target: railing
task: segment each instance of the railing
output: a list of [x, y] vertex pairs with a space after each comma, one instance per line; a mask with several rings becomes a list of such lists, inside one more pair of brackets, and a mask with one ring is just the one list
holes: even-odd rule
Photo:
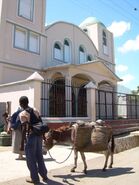
[[110, 91], [96, 90], [96, 119], [100, 119], [99, 118], [106, 120], [110, 120], [125, 119], [139, 119], [139, 96], [137, 95], [129, 94], [114, 92]]
[[[47, 80], [46, 82], [42, 82], [41, 108], [41, 115], [44, 117], [87, 117], [87, 107], [89, 102], [87, 102], [87, 91], [85, 87], [83, 86], [78, 87], [80, 86], [73, 85], [71, 87], [70, 83], [65, 82], [63, 79], [62, 79], [55, 81]], [[139, 119], [139, 97], [138, 95], [128, 94], [110, 91], [100, 90], [96, 89], [96, 99], [95, 97], [96, 104], [93, 105], [94, 109], [96, 109], [96, 118], [94, 119], [112, 120], [125, 119]]]
[[50, 80], [45, 81], [47, 82], [42, 82], [42, 86], [41, 105], [41, 113], [43, 117], [87, 117], [87, 103], [86, 90], [83, 86], [81, 87], [68, 85], [71, 84], [66, 82], [66, 85], [64, 80], [58, 80], [53, 82]]

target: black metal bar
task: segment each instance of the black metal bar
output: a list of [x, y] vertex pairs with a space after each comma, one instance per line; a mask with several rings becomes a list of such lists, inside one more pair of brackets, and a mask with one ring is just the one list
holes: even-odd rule
[[[95, 118], [112, 119], [126, 119], [136, 119], [138, 118], [138, 114], [139, 106], [137, 99], [139, 100], [139, 96], [130, 94], [121, 93], [109, 91], [106, 91], [97, 89], [96, 92], [96, 100], [97, 98], [96, 105], [96, 109], [97, 117]], [[112, 99], [109, 99], [110, 98]]]
[[[73, 86], [69, 85], [71, 83], [67, 83], [67, 81], [65, 85], [65, 81], [62, 79], [63, 80], [52, 81], [48, 80], [44, 82], [42, 82], [42, 86], [41, 103], [41, 112], [43, 116], [52, 117], [56, 117], [75, 116], [79, 116], [83, 117], [87, 116], [87, 104], [86, 89], [82, 87]], [[72, 106], [78, 107], [76, 108], [79, 110], [77, 110], [71, 114]], [[49, 105], [49, 107], [47, 107], [47, 111], [49, 108], [49, 114], [46, 114], [46, 105]], [[69, 96], [72, 97], [72, 93], [74, 93], [74, 99], [68, 99]], [[77, 93], [76, 95], [76, 91], [81, 93], [79, 94]], [[50, 93], [48, 94], [46, 96], [46, 93]], [[76, 110], [74, 109], [73, 109], [74, 111]]]
[[[83, 87], [79, 87], [75, 85], [74, 86], [68, 85], [72, 83], [65, 82], [62, 78], [62, 80], [58, 80], [57, 82], [50, 80], [48, 80], [44, 82], [42, 82], [41, 97], [41, 115], [45, 117], [64, 117], [69, 116], [76, 117], [80, 116], [81, 117], [86, 117], [87, 115], [87, 103], [88, 105], [87, 98], [86, 89]], [[96, 119], [100, 118], [101, 119], [120, 119], [118, 118], [127, 119], [137, 119], [139, 116], [139, 96], [137, 95], [121, 93], [110, 91], [101, 90], [97, 89], [96, 92]], [[70, 96], [71, 98], [70, 99], [66, 98], [66, 97]]]

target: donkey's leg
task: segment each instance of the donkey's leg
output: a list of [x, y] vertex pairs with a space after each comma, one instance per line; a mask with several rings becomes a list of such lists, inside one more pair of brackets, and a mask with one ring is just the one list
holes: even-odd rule
[[109, 167], [110, 168], [112, 168], [113, 162], [113, 158], [115, 145], [114, 137], [112, 136], [111, 140], [110, 153], [111, 157], [111, 161]]
[[105, 161], [104, 166], [102, 170], [105, 171], [107, 167], [108, 159], [110, 154], [109, 150], [110, 149], [106, 150], [105, 155]]
[[77, 167], [77, 162], [78, 156], [78, 152], [75, 148], [74, 150], [74, 165], [72, 169], [71, 168], [71, 172], [75, 172], [75, 170]]
[[112, 168], [113, 162], [113, 152], [111, 151], [110, 153], [111, 159], [110, 163], [109, 168]]
[[81, 156], [82, 159], [84, 164], [84, 169], [83, 171], [86, 175], [87, 173], [87, 165], [85, 156], [84, 152], [80, 152]]

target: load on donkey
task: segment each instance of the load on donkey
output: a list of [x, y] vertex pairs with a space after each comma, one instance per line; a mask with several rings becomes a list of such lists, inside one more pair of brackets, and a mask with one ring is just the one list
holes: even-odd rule
[[98, 153], [103, 152], [105, 155], [105, 161], [103, 169], [103, 171], [106, 169], [108, 161], [109, 156], [111, 156], [111, 160], [110, 163], [109, 168], [112, 168], [113, 161], [114, 145], [114, 139], [111, 127], [105, 124], [105, 122], [101, 120], [98, 120], [95, 122], [86, 123], [82, 121], [79, 121], [71, 126], [66, 127], [62, 127], [56, 130], [51, 130], [47, 133], [45, 135], [46, 140], [45, 141], [45, 145], [47, 149], [47, 150], [51, 149], [54, 145], [54, 141], [56, 141], [55, 143], [58, 143], [70, 141], [73, 146], [74, 152], [74, 165], [72, 169], [71, 168], [71, 172], [75, 172], [75, 170], [77, 166], [78, 153], [79, 151], [84, 164], [84, 169], [83, 171], [86, 175], [87, 171], [87, 166], [86, 159], [84, 153], [85, 152], [93, 152]]

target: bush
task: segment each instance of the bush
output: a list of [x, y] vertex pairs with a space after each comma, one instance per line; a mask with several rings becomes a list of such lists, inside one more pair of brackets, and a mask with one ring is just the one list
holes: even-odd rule
[[3, 132], [4, 130], [4, 124], [0, 123], [0, 132]]

